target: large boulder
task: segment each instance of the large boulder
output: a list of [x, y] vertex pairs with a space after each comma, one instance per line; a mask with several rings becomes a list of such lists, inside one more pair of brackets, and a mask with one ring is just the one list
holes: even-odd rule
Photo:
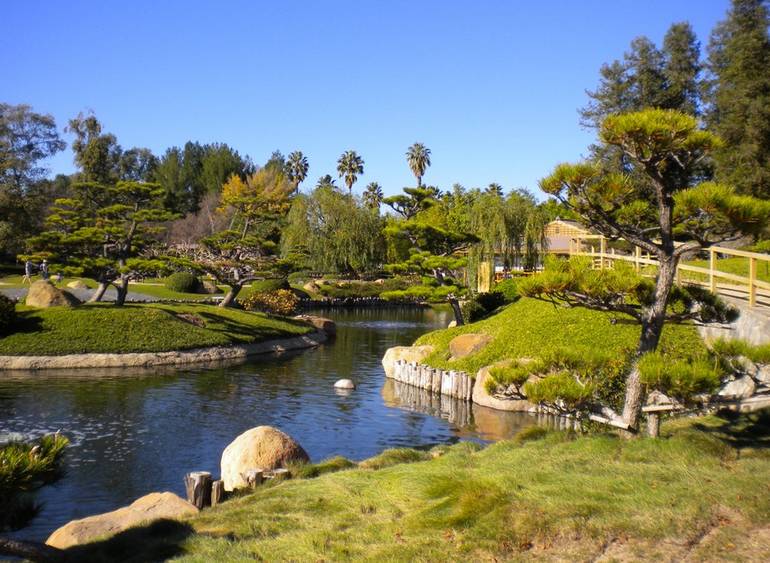
[[242, 475], [252, 469], [272, 469], [281, 468], [292, 462], [310, 462], [309, 457], [303, 448], [288, 435], [275, 428], [268, 426], [259, 426], [246, 431], [240, 435], [224, 449], [221, 460], [221, 478], [224, 482], [225, 491], [230, 491], [248, 486]]
[[382, 363], [387, 377], [393, 377], [394, 368], [397, 361], [402, 360], [411, 363], [411, 362], [420, 363], [431, 354], [434, 352], [434, 347], [430, 345], [425, 345], [421, 346], [401, 346], [389, 348], [386, 352], [383, 358]]
[[525, 398], [523, 391], [519, 388], [515, 389], [518, 392], [507, 395], [503, 393], [491, 395], [486, 388], [486, 382], [491, 377], [490, 373], [490, 369], [497, 366], [504, 366], [511, 362], [502, 362], [491, 366], [487, 366], [482, 368], [477, 372], [472, 393], [472, 401], [476, 404], [497, 410], [517, 412], [537, 412], [537, 406]]
[[471, 333], [460, 335], [452, 339], [449, 344], [449, 349], [452, 360], [464, 358], [473, 354], [479, 351], [487, 345], [493, 338], [487, 334]]
[[334, 336], [336, 333], [336, 323], [332, 320], [327, 318], [310, 315], [298, 315], [293, 318], [304, 321], [309, 323], [317, 329], [322, 331], [329, 336]]
[[222, 291], [215, 283], [210, 280], [203, 280], [201, 287], [203, 293], [213, 295], [222, 293]]
[[89, 289], [88, 285], [86, 283], [81, 280], [75, 280], [70, 282], [66, 285], [68, 288], [81, 290], [85, 290]]
[[127, 507], [123, 507], [113, 511], [72, 521], [54, 531], [46, 541], [47, 544], [60, 549], [65, 549], [72, 546], [90, 542], [102, 537], [112, 535], [144, 522], [148, 522], [159, 519], [178, 518], [195, 514], [200, 510], [171, 492], [154, 492], [140, 498]]
[[311, 294], [316, 294], [320, 292], [320, 288], [318, 284], [314, 281], [309, 281], [303, 285], [303, 289], [307, 292]]
[[50, 281], [40, 280], [31, 284], [25, 302], [28, 306], [40, 308], [45, 308], [59, 306], [71, 307], [80, 304], [80, 300], [67, 291], [57, 288]]

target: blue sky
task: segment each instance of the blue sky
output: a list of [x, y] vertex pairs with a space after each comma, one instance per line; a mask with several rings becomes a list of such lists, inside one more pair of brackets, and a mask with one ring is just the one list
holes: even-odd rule
[[[336, 159], [346, 149], [356, 149], [365, 161], [365, 172], [354, 189], [360, 192], [368, 181], [378, 181], [389, 195], [414, 182], [403, 156], [408, 146], [418, 140], [431, 148], [433, 163], [424, 180], [447, 190], [455, 181], [469, 187], [498, 182], [506, 188], [527, 187], [537, 192], [537, 181], [559, 162], [579, 159], [594, 136], [579, 127], [577, 109], [586, 103], [585, 90], [596, 87], [600, 64], [621, 56], [635, 36], [646, 35], [659, 44], [671, 22], [690, 20], [705, 49], [711, 28], [727, 12], [729, 0], [453, 1], [226, 1], [144, 2], [11, 0], [0, 23], [0, 102], [31, 104], [37, 111], [53, 114], [61, 128], [80, 111], [92, 110], [124, 147], [147, 146], [157, 154], [189, 140], [226, 142], [261, 164], [274, 149], [304, 151], [311, 164], [306, 189], [325, 173], [336, 175]], [[49, 162], [53, 173], [74, 171], [69, 149]]]

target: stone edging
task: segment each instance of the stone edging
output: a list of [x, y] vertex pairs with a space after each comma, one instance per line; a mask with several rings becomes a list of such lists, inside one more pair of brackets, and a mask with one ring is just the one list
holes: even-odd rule
[[192, 349], [192, 350], [151, 353], [138, 353], [112, 354], [104, 353], [63, 355], [59, 356], [0, 356], [0, 370], [72, 369], [77, 368], [146, 367], [162, 365], [177, 365], [244, 358], [254, 355], [285, 352], [318, 346], [328, 339], [327, 334], [321, 330], [300, 336], [271, 340], [255, 343]]

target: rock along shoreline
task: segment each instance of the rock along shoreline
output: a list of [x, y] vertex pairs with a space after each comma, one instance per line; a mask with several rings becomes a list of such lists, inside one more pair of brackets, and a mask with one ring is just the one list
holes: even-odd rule
[[179, 351], [130, 353], [94, 353], [53, 356], [0, 356], [0, 370], [29, 370], [52, 369], [96, 368], [129, 367], [148, 367], [164, 365], [179, 365], [245, 358], [254, 355], [277, 353], [315, 347], [327, 341], [329, 336], [323, 329], [300, 336], [269, 340], [255, 343], [210, 347]]

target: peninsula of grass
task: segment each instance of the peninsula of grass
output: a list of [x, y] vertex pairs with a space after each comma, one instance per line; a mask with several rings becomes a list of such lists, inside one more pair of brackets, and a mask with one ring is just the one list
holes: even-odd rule
[[[481, 321], [458, 327], [431, 332], [419, 338], [414, 344], [435, 346], [435, 352], [423, 361], [427, 364], [442, 369], [461, 370], [473, 375], [482, 367], [507, 359], [539, 357], [557, 349], [568, 348], [579, 353], [583, 351], [589, 353], [598, 351], [620, 357], [629, 355], [635, 349], [640, 333], [640, 325], [629, 316], [618, 313], [601, 312], [580, 307], [567, 307], [529, 298], [522, 298], [494, 315]], [[706, 354], [706, 347], [693, 325], [668, 323], [664, 330], [661, 345], [663, 352], [674, 357], [696, 357]], [[492, 337], [492, 341], [478, 352], [459, 360], [450, 360], [449, 343], [454, 337], [467, 333], [483, 333]]]
[[290, 480], [232, 500], [183, 521], [163, 521], [129, 530], [107, 540], [69, 549], [67, 555], [86, 561], [142, 561], [178, 558], [187, 561], [360, 561], [642, 560], [680, 561], [722, 560], [763, 561], [770, 548], [770, 419], [765, 412], [730, 421], [716, 416], [676, 420], [664, 425], [661, 439], [623, 440], [612, 434], [579, 435], [533, 427], [514, 439], [482, 448], [469, 442], [442, 449], [446, 453], [434, 459], [431, 451], [392, 450], [354, 468], [338, 459], [321, 465], [327, 472], [316, 478]]
[[15, 356], [50, 356], [70, 354], [160, 352], [253, 343], [302, 335], [312, 331], [312, 327], [302, 322], [268, 316], [263, 314], [199, 304], [154, 304], [130, 304], [120, 307], [109, 304], [84, 304], [74, 308], [34, 309], [18, 306], [19, 318], [14, 332], [0, 339], [0, 355]]

